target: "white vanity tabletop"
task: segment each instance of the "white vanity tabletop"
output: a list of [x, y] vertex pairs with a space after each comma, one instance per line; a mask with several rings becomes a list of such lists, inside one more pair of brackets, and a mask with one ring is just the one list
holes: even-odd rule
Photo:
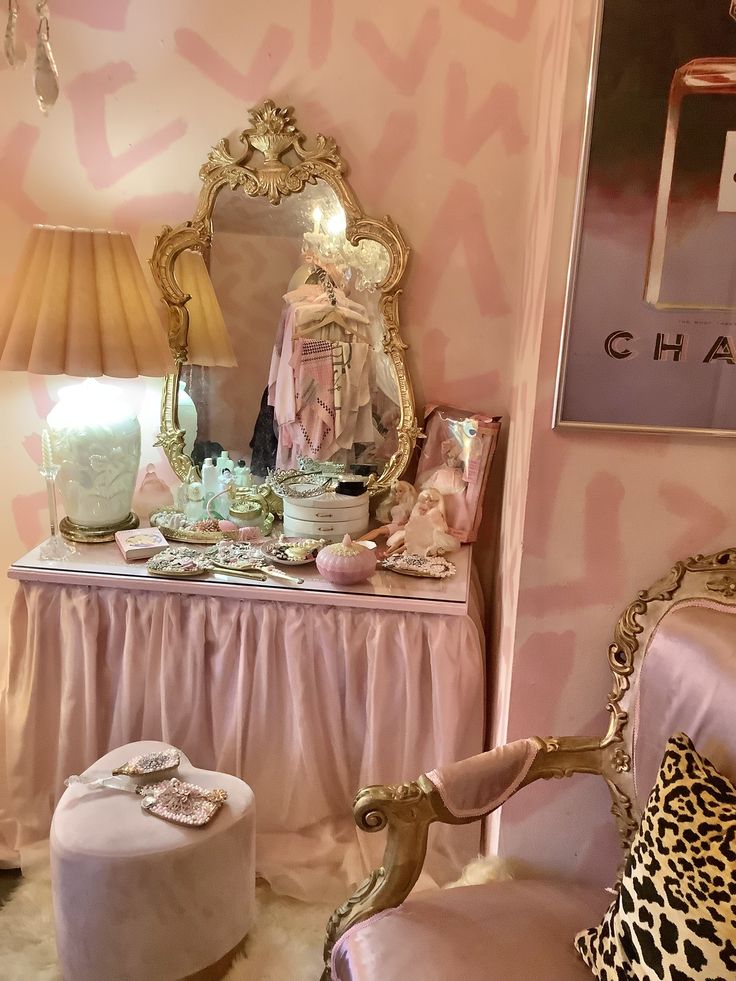
[[458, 570], [452, 579], [432, 580], [405, 576], [378, 569], [367, 582], [353, 586], [336, 586], [321, 579], [314, 563], [301, 566], [280, 567], [286, 572], [305, 579], [303, 586], [277, 581], [251, 582], [218, 572], [197, 579], [185, 580], [166, 579], [147, 574], [146, 561], [126, 562], [114, 542], [94, 545], [76, 545], [77, 553], [64, 563], [43, 561], [39, 556], [39, 548], [35, 548], [9, 566], [8, 577], [17, 580], [50, 583], [217, 596], [247, 601], [271, 601], [421, 612], [438, 615], [466, 615], [468, 611], [472, 562], [472, 546], [466, 545], [449, 557]]

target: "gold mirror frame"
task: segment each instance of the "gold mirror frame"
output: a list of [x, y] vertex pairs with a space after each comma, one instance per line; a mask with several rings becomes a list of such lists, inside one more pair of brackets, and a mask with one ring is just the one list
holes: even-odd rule
[[[412, 388], [403, 356], [407, 346], [400, 336], [398, 304], [410, 250], [398, 226], [387, 215], [381, 220], [367, 217], [345, 176], [347, 167], [333, 138], [318, 135], [310, 148], [306, 137], [297, 127], [292, 107], [279, 108], [270, 99], [249, 112], [251, 127], [240, 134], [243, 152], [233, 156], [226, 138], [213, 147], [198, 174], [203, 183], [194, 217], [174, 227], [165, 225], [155, 241], [151, 262], [153, 275], [169, 311], [168, 340], [176, 369], [165, 378], [161, 407], [161, 430], [154, 445], [162, 447], [175, 473], [183, 482], [189, 474], [193, 462], [184, 453], [185, 432], [179, 426], [178, 397], [181, 368], [188, 360], [187, 342], [189, 321], [187, 302], [192, 296], [182, 291], [173, 273], [178, 255], [187, 250], [197, 251], [208, 260], [212, 237], [212, 216], [217, 195], [222, 188], [240, 189], [250, 197], [265, 197], [276, 207], [284, 197], [301, 192], [305, 186], [321, 180], [334, 190], [346, 215], [345, 237], [353, 245], [366, 238], [383, 245], [391, 258], [387, 275], [378, 288], [381, 294], [379, 308], [383, 325], [383, 349], [391, 358], [398, 387], [401, 413], [398, 428], [398, 447], [378, 478], [372, 475], [368, 486], [372, 493], [384, 490], [404, 473], [419, 434]], [[281, 159], [291, 150], [298, 161], [292, 166]], [[259, 164], [253, 160], [256, 153], [263, 159]]]

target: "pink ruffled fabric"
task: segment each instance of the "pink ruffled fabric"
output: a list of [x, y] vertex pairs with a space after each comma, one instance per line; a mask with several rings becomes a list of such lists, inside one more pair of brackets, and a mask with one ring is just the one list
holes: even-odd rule
[[[280, 603], [259, 603], [177, 594], [21, 583], [13, 606], [10, 651], [0, 688], [0, 804], [0, 864], [14, 864], [21, 847], [47, 838], [53, 809], [68, 774], [79, 773], [113, 747], [141, 739], [159, 739], [182, 749], [196, 766], [238, 775], [252, 787], [256, 797], [258, 870], [279, 893], [305, 899], [341, 899], [382, 859], [383, 834], [366, 835], [355, 828], [351, 807], [356, 790], [368, 784], [410, 781], [432, 766], [472, 755], [482, 747], [485, 681], [479, 600], [473, 600], [474, 618]], [[427, 871], [436, 882], [453, 878], [478, 849], [479, 825], [466, 828], [433, 828]]]

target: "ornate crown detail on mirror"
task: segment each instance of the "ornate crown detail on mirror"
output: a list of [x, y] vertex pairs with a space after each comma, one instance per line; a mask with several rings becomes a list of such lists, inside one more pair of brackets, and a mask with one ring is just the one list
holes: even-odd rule
[[369, 477], [372, 491], [383, 489], [404, 473], [419, 431], [399, 326], [398, 300], [410, 250], [392, 218], [368, 218], [345, 177], [346, 165], [333, 139], [320, 135], [311, 144], [296, 126], [293, 110], [267, 101], [250, 112], [251, 127], [239, 136], [244, 151], [234, 156], [227, 138], [218, 142], [198, 174], [203, 183], [194, 217], [175, 227], [165, 226], [156, 240], [151, 261], [153, 274], [169, 310], [169, 340], [176, 371], [165, 379], [159, 441], [180, 480], [205, 459], [227, 449], [233, 460], [244, 459], [258, 478], [269, 470], [298, 467], [303, 460], [334, 464]]

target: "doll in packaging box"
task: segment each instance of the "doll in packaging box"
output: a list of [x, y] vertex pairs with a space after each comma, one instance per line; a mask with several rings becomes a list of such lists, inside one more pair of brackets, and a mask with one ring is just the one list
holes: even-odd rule
[[430, 410], [426, 416], [425, 425], [427, 438], [422, 451], [415, 484], [420, 491], [431, 488], [440, 492], [443, 496], [448, 525], [460, 540], [466, 542], [475, 541], [482, 514], [482, 501], [500, 429], [501, 419], [442, 406]]

